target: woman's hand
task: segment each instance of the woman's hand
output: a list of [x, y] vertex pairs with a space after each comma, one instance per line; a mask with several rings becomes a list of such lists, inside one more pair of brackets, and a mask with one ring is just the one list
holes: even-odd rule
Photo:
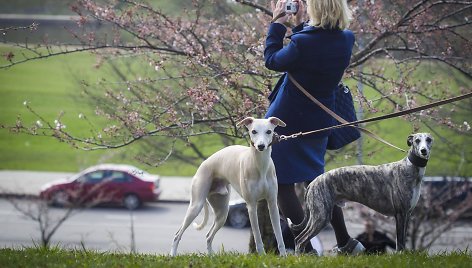
[[299, 0], [294, 2], [298, 2], [298, 10], [294, 17], [295, 26], [296, 25], [298, 25], [305, 21], [306, 9], [306, 5], [303, 0]]
[[[287, 21], [289, 17], [287, 14], [280, 16], [284, 11], [285, 13], [285, 8], [286, 0], [278, 0], [276, 4], [274, 2], [276, 1], [271, 1], [271, 5], [273, 16], [273, 21], [274, 19], [276, 20], [272, 22], [278, 23], [285, 24]], [[276, 17], [281, 16], [278, 18]]]
[[[284, 24], [290, 19], [288, 18], [293, 18], [292, 22], [294, 22], [296, 26], [305, 21], [306, 10], [306, 6], [304, 2], [301, 0], [294, 0], [295, 3], [297, 3], [298, 9], [296, 14], [286, 14], [282, 16], [281, 17], [280, 15], [285, 12], [285, 7], [287, 0], [278, 0], [276, 4], [275, 1], [272, 1], [271, 4], [273, 12], [273, 22]], [[280, 16], [279, 18], [276, 17]]]

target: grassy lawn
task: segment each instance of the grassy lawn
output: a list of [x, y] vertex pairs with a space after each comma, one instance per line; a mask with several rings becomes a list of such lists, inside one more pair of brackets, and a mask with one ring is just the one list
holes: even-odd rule
[[[9, 69], [0, 71], [0, 92], [2, 96], [0, 103], [1, 110], [0, 117], [2, 124], [13, 124], [19, 114], [27, 122], [34, 122], [35, 118], [28, 111], [22, 102], [27, 101], [30, 105], [47, 119], [53, 121], [61, 111], [66, 111], [65, 119], [77, 117], [86, 101], [81, 99], [76, 83], [72, 75], [73, 72], [82, 72], [84, 76], [93, 74], [92, 70], [82, 67], [92, 65], [93, 57], [82, 57], [76, 54], [67, 60], [63, 57], [33, 62]], [[3, 169], [59, 170], [66, 171], [76, 170], [81, 167], [95, 162], [100, 157], [100, 153], [96, 152], [86, 153], [71, 149], [68, 145], [59, 142], [53, 138], [22, 135], [15, 135], [3, 129], [0, 132], [0, 160]], [[6, 47], [1, 47], [2, 54], [6, 51]]]
[[220, 268], [225, 267], [343, 267], [425, 267], [469, 267], [472, 262], [472, 255], [468, 252], [457, 252], [429, 256], [425, 253], [405, 253], [376, 256], [338, 257], [290, 256], [284, 258], [271, 254], [260, 256], [253, 254], [239, 254], [225, 253], [212, 256], [192, 254], [188, 255], [181, 255], [174, 258], [162, 255], [107, 253], [90, 251], [30, 248], [20, 250], [6, 249], [0, 249], [0, 267], [129, 267], [203, 267], [207, 268], [214, 267]]
[[[92, 54], [80, 53], [25, 63], [0, 71], [0, 124], [13, 125], [19, 114], [27, 122], [31, 123], [37, 120], [22, 103], [27, 100], [30, 106], [47, 120], [52, 121], [62, 112], [64, 112], [63, 121], [75, 135], [87, 134], [88, 126], [78, 115], [84, 112], [89, 118], [94, 116], [94, 109], [83, 95], [79, 83], [80, 79], [91, 83], [107, 77], [109, 70], [106, 65], [99, 69], [93, 67], [97, 60]], [[192, 176], [196, 167], [172, 160], [157, 168], [151, 168], [134, 159], [140, 151], [140, 144], [121, 149], [92, 151], [80, 151], [49, 137], [17, 135], [0, 128], [0, 169], [63, 171], [77, 171], [94, 164], [108, 162], [129, 163], [163, 175], [175, 175]], [[427, 170], [427, 176], [448, 175], [465, 175], [472, 176], [472, 167], [470, 159], [472, 138], [464, 135], [460, 136], [445, 127], [435, 127], [434, 131], [447, 139], [436, 138], [431, 160]], [[370, 124], [366, 127], [396, 145], [406, 149], [406, 136], [414, 131], [411, 124], [401, 119], [392, 119], [378, 123]], [[378, 164], [398, 160], [404, 157], [404, 153], [389, 148], [365, 136], [363, 159], [365, 164]], [[460, 86], [467, 87], [470, 81], [461, 80], [459, 75], [451, 74], [435, 65], [428, 65], [421, 68], [415, 75], [420, 82], [440, 80], [457, 92]], [[356, 163], [356, 156], [346, 156], [344, 152], [338, 152], [334, 160], [329, 162], [327, 169]], [[204, 146], [206, 152], [212, 152], [222, 147], [213, 142], [211, 137], [203, 137], [197, 142], [210, 145]], [[369, 99], [378, 96], [367, 87], [364, 92]], [[456, 121], [460, 123], [471, 115], [457, 115]], [[419, 131], [432, 132], [423, 124], [418, 124]], [[439, 152], [457, 149], [457, 154], [447, 155]], [[0, 45], [0, 55], [11, 49]], [[99, 126], [104, 119], [94, 118]], [[457, 145], [453, 148], [449, 147], [451, 142]], [[425, 92], [435, 90], [425, 88]], [[2, 57], [0, 64], [5, 62]], [[350, 88], [356, 88], [352, 83]], [[388, 62], [386, 64], [388, 73]]]
[[[47, 121], [52, 122], [63, 112], [62, 120], [69, 130], [76, 136], [86, 136], [91, 127], [83, 120], [79, 118], [79, 114], [84, 114], [97, 126], [104, 126], [106, 121], [102, 118], [95, 115], [95, 108], [84, 94], [79, 82], [86, 81], [91, 84], [103, 79], [112, 80], [111, 76], [112, 71], [110, 65], [106, 63], [99, 69], [95, 68], [96, 57], [89, 53], [78, 53], [64, 56], [59, 56], [18, 65], [8, 69], [0, 70], [0, 124], [10, 126], [15, 125], [16, 118], [20, 115], [25, 125], [32, 124], [38, 120], [24, 105], [25, 100], [31, 108], [39, 114]], [[166, 175], [183, 176], [192, 176], [196, 170], [195, 166], [171, 159], [161, 166], [155, 168], [145, 164], [137, 159], [146, 144], [139, 142], [120, 149], [85, 151], [73, 148], [69, 145], [50, 137], [16, 134], [4, 129], [0, 129], [0, 169], [52, 171], [65, 171], [74, 172], [99, 163], [126, 163], [135, 165], [150, 172]], [[221, 144], [215, 144], [215, 139], [209, 136], [192, 138], [196, 143], [204, 145], [203, 151], [211, 153], [221, 148]], [[0, 55], [12, 50], [9, 46], [0, 45]], [[151, 75], [145, 70], [139, 73], [144, 76]], [[131, 67], [144, 69], [138, 63]], [[1, 57], [0, 64], [5, 64], [5, 59]], [[154, 136], [150, 139], [159, 139]]]
[[[0, 124], [14, 125], [18, 115], [29, 124], [36, 121], [36, 117], [27, 110], [23, 103], [27, 101], [31, 107], [48, 121], [53, 122], [60, 113], [64, 112], [62, 119], [68, 130], [73, 131], [75, 135], [86, 134], [90, 128], [85, 121], [78, 118], [80, 113], [85, 114], [99, 125], [104, 119], [94, 117], [94, 109], [83, 95], [79, 81], [84, 80], [92, 83], [108, 75], [107, 67], [98, 70], [93, 67], [96, 61], [95, 56], [87, 53], [79, 53], [71, 55], [54, 57], [48, 59], [21, 64], [12, 68], [0, 71]], [[189, 175], [194, 172], [194, 167], [171, 162], [163, 168], [151, 168], [139, 162], [135, 157], [140, 145], [132, 145], [127, 148], [111, 150], [85, 151], [76, 149], [51, 137], [34, 136], [12, 133], [4, 129], [0, 129], [0, 169], [38, 170], [53, 171], [78, 171], [91, 165], [106, 162], [117, 162], [133, 164], [153, 172], [158, 172], [164, 175]], [[5, 46], [0, 46], [0, 54], [4, 54], [9, 48]], [[4, 63], [3, 57], [0, 63]]]

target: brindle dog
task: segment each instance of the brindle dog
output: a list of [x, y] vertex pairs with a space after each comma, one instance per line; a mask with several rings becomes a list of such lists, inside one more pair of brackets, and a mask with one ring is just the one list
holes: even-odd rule
[[319, 176], [308, 186], [305, 196], [306, 205], [304, 221], [298, 225], [291, 224], [292, 229], [298, 231], [302, 230], [296, 238], [296, 252], [300, 253], [312, 237], [318, 234], [330, 221], [333, 207], [345, 201], [354, 201], [365, 205], [376, 211], [388, 216], [394, 216], [396, 221], [396, 231], [397, 239], [396, 247], [397, 251], [405, 249], [405, 242], [409, 218], [418, 201], [420, 194], [420, 188], [426, 165], [430, 155], [433, 139], [429, 133], [418, 133], [408, 136], [407, 143], [410, 148], [407, 156], [399, 161], [376, 166], [361, 165], [338, 168], [325, 173]]

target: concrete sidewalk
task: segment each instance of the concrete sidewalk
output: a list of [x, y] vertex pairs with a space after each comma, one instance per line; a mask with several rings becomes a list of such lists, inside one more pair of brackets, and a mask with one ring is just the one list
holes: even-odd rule
[[[47, 183], [55, 180], [67, 178], [76, 173], [53, 172], [31, 171], [0, 170], [0, 194], [20, 195], [33, 196], [38, 196], [42, 186]], [[191, 177], [183, 177], [161, 176], [161, 186], [162, 192], [160, 197], [160, 201], [179, 202], [189, 202], [190, 198], [190, 189]], [[231, 200], [238, 199], [239, 195], [233, 190], [231, 193]]]

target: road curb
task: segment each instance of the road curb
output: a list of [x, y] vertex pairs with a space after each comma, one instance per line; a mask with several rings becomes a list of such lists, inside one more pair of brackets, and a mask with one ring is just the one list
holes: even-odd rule
[[[0, 193], [0, 199], [13, 199], [11, 198], [18, 199], [40, 200], [39, 196], [31, 194], [8, 193], [7, 193]], [[187, 200], [169, 200], [165, 199], [163, 200], [159, 200], [151, 202], [147, 202], [150, 203], [176, 203], [187, 204], [191, 201]]]

